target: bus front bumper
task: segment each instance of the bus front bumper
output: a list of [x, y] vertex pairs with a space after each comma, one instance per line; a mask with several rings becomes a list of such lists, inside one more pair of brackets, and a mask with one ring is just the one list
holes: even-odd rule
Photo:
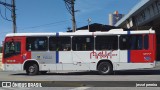
[[22, 71], [23, 70], [22, 65], [23, 64], [2, 64], [2, 70], [5, 71]]

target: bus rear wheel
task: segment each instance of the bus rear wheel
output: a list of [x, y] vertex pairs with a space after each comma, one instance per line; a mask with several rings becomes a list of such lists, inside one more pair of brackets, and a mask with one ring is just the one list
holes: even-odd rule
[[26, 73], [29, 75], [37, 75], [39, 71], [38, 65], [36, 64], [29, 64], [26, 70]]
[[109, 75], [113, 72], [113, 68], [111, 64], [108, 62], [101, 62], [98, 66], [98, 70], [99, 74], [104, 75]]

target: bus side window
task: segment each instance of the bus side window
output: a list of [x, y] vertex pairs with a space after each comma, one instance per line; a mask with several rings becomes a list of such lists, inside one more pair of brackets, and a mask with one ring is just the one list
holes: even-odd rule
[[119, 41], [120, 45], [119, 43], [120, 47], [120, 50], [125, 50], [129, 49], [130, 44], [129, 46], [130, 42], [129, 44], [129, 36], [127, 35], [122, 35], [124, 36], [120, 36]]
[[52, 51], [58, 51], [57, 44], [58, 41], [56, 37], [50, 37], [49, 40], [49, 50]]
[[70, 51], [71, 49], [71, 38], [69, 37], [50, 37], [49, 40], [49, 50], [52, 51]]
[[132, 43], [131, 46], [131, 50], [142, 50], [143, 48], [143, 39], [142, 35], [131, 35], [130, 38], [131, 36], [130, 42]]
[[71, 38], [69, 37], [58, 37], [58, 43], [59, 51], [70, 51], [71, 49]]
[[48, 49], [48, 38], [46, 37], [27, 37], [27, 38], [26, 42], [27, 40], [26, 49], [29, 51], [47, 51]]
[[149, 41], [148, 43], [149, 40], [148, 35], [144, 35], [144, 41], [143, 46], [144, 44], [144, 48], [146, 51], [149, 47]]
[[72, 38], [72, 47], [73, 51], [89, 51], [94, 50], [94, 37], [92, 36], [82, 36], [84, 37], [80, 36], [76, 36]]
[[96, 39], [96, 50], [117, 50], [118, 48], [118, 36], [97, 36]]
[[120, 49], [123, 50], [142, 50], [143, 48], [143, 42], [142, 44], [143, 40], [142, 35], [124, 35], [120, 36]]

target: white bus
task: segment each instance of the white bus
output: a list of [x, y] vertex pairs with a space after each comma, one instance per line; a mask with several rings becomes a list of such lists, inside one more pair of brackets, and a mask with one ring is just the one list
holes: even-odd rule
[[45, 73], [50, 71], [69, 70], [86, 70], [97, 71], [101, 74], [111, 74], [115, 70], [129, 70], [134, 69], [151, 68], [155, 68], [156, 54], [156, 38], [155, 31], [151, 30], [133, 31], [123, 31], [123, 29], [114, 29], [107, 32], [94, 32], [82, 31], [70, 32], [48, 33], [15, 33], [7, 34], [5, 39], [3, 53], [3, 61], [2, 59], [3, 66], [3, 70], [8, 71], [19, 71], [26, 70], [26, 73], [30, 75], [35, 75], [40, 72]]

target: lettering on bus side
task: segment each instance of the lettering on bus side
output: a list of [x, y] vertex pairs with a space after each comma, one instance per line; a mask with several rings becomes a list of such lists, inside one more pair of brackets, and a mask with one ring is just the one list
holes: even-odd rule
[[99, 59], [100, 57], [100, 59], [105, 58], [106, 59], [110, 58], [111, 59], [115, 56], [117, 56], [117, 54], [112, 53], [115, 51], [113, 50], [111, 51], [106, 52], [108, 51], [102, 51], [98, 52], [92, 51], [90, 54], [90, 59], [95, 58], [95, 59]]
[[43, 56], [43, 59], [52, 59], [52, 56], [50, 55], [47, 55]]

